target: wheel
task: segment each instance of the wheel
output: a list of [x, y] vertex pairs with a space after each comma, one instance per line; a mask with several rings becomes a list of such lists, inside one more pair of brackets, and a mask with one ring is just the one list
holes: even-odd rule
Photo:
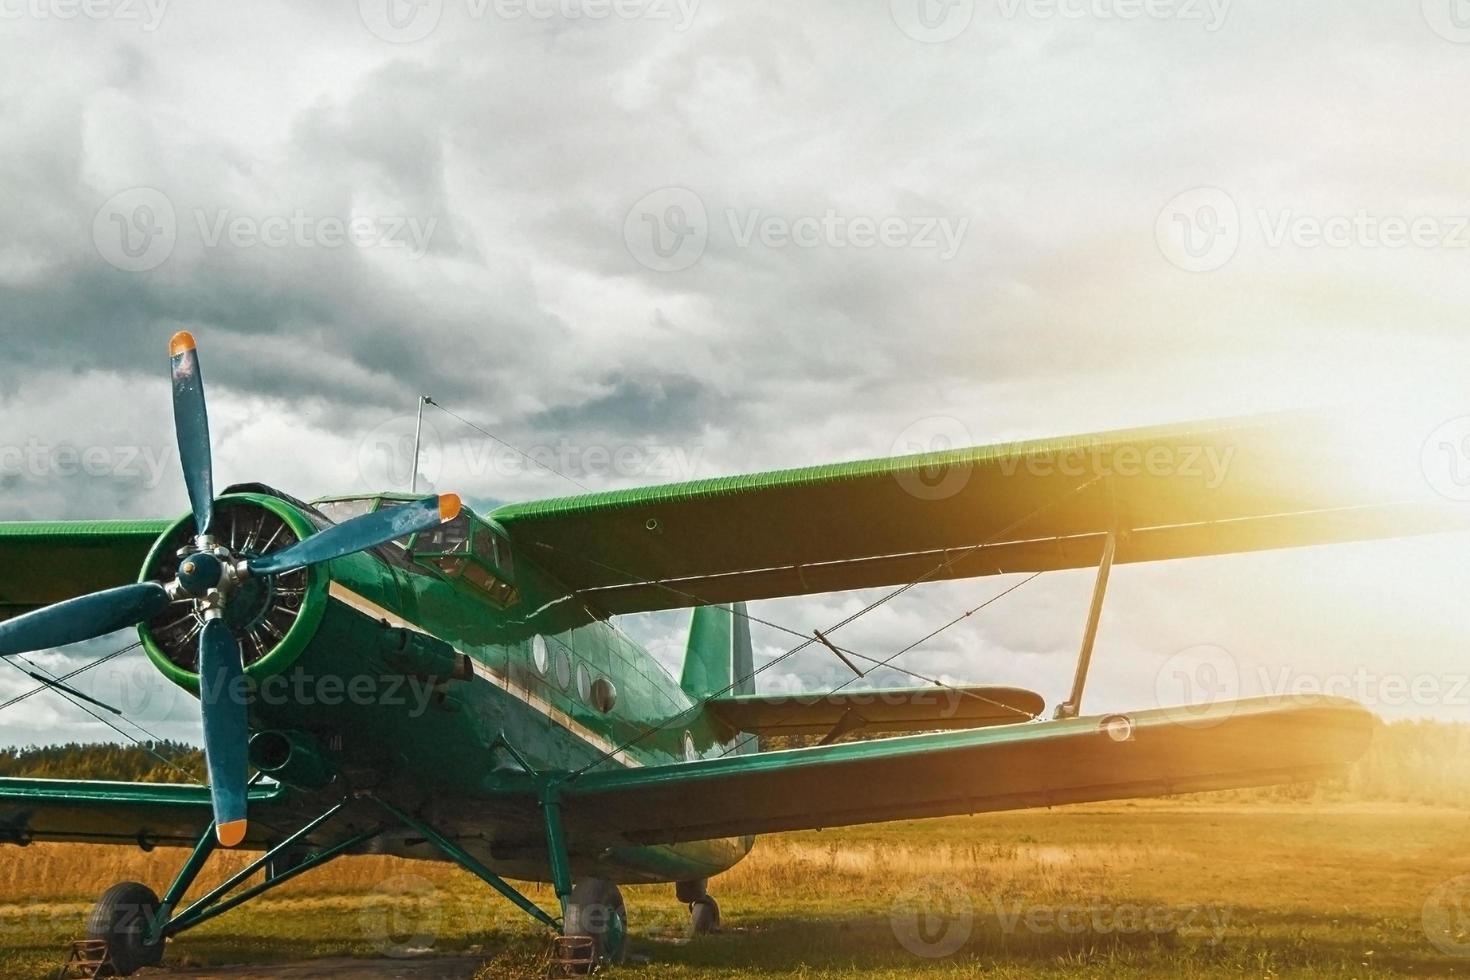
[[691, 934], [696, 935], [705, 935], [720, 932], [721, 921], [719, 906], [713, 897], [706, 895], [691, 903]]
[[597, 961], [604, 964], [621, 964], [627, 957], [628, 931], [625, 905], [619, 889], [611, 883], [601, 879], [584, 879], [575, 885], [567, 903], [564, 930], [566, 936], [583, 936], [592, 938]]
[[145, 940], [149, 927], [157, 915], [160, 905], [158, 897], [147, 886], [134, 882], [123, 882], [113, 886], [104, 893], [90, 913], [87, 928], [87, 938], [108, 941], [110, 955], [119, 975], [130, 975], [141, 967], [156, 965], [162, 960], [163, 941], [149, 945]]

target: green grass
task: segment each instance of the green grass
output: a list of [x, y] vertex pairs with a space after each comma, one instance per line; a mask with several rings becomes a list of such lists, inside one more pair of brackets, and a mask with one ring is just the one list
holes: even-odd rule
[[[1403, 804], [1277, 804], [1182, 801], [1112, 804], [786, 835], [762, 839], [750, 861], [710, 885], [723, 908], [726, 934], [683, 943], [684, 913], [667, 885], [625, 889], [641, 962], [618, 971], [631, 979], [804, 976], [841, 978], [1084, 976], [1195, 977], [1470, 975], [1470, 960], [1440, 952], [1426, 938], [1422, 922], [1426, 899], [1445, 881], [1470, 873], [1470, 818], [1464, 810]], [[486, 960], [485, 977], [537, 976], [547, 937], [535, 925], [458, 869], [377, 858], [349, 859], [192, 931], [170, 945], [168, 961], [176, 965], [287, 961], [327, 956], [376, 956], [431, 942], [436, 955], [472, 953]], [[80, 934], [88, 899], [119, 877], [134, 876], [161, 890], [183, 854], [37, 846], [3, 851], [0, 880], [0, 977], [50, 976], [65, 941]], [[965, 941], [949, 956], [916, 955], [899, 937], [920, 951], [949, 935]], [[532, 895], [549, 908], [552, 896], [541, 886]], [[920, 905], [928, 909], [927, 930], [914, 915]]]

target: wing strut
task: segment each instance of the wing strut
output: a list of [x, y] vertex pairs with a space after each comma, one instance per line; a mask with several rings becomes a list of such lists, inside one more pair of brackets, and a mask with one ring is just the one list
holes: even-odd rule
[[1108, 532], [1098, 567], [1083, 638], [1079, 654], [1070, 697], [1056, 708], [1055, 719], [1075, 718], [1079, 715], [1084, 690], [1089, 670], [1103, 602], [1116, 550], [1118, 531], [1113, 529]]

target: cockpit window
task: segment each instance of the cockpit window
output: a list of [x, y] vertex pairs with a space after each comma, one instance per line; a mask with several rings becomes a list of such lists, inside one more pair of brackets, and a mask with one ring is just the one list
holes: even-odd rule
[[470, 523], [467, 515], [462, 514], [453, 520], [439, 525], [427, 531], [420, 532], [414, 546], [415, 554], [449, 554], [469, 551]]
[[375, 497], [328, 501], [317, 503], [315, 508], [334, 523], [338, 524], [370, 512], [373, 508]]

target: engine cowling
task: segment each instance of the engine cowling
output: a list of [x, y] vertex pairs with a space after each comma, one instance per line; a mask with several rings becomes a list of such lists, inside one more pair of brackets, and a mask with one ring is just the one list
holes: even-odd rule
[[[249, 579], [232, 595], [225, 618], [240, 647], [247, 675], [259, 678], [285, 671], [298, 659], [319, 626], [327, 605], [328, 574], [322, 565], [276, 575]], [[240, 558], [253, 557], [281, 551], [317, 530], [311, 521], [289, 502], [262, 494], [246, 493], [221, 496], [215, 504], [214, 536]], [[149, 659], [170, 679], [195, 692], [198, 688], [198, 634], [204, 623], [197, 605], [175, 605], [138, 628]], [[185, 517], [162, 535], [149, 554], [140, 576], [141, 581], [171, 581], [178, 576], [180, 563], [190, 551], [195, 533], [193, 517]]]

